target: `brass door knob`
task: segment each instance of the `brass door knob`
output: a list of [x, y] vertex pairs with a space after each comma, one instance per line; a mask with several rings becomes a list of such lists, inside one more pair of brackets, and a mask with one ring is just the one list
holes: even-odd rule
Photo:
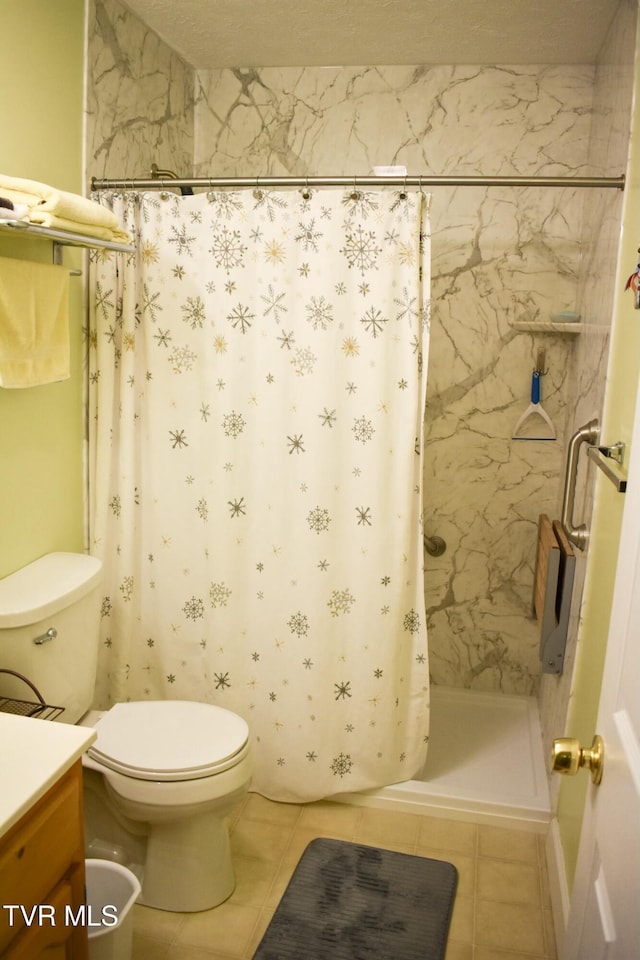
[[551, 771], [566, 775], [576, 775], [580, 768], [587, 767], [591, 772], [591, 779], [596, 786], [601, 782], [604, 762], [604, 743], [601, 736], [595, 735], [590, 749], [581, 748], [579, 741], [574, 738], [560, 738], [553, 741], [551, 752]]

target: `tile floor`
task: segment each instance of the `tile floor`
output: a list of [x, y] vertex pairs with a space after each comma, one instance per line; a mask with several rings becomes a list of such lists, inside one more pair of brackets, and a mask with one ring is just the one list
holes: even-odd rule
[[308, 841], [321, 836], [344, 839], [453, 862], [459, 870], [459, 882], [445, 960], [556, 960], [543, 836], [528, 832], [327, 802], [299, 805], [273, 803], [251, 792], [231, 817], [231, 839], [237, 883], [231, 898], [213, 910], [194, 914], [174, 914], [135, 905], [134, 912], [133, 960], [250, 960]]

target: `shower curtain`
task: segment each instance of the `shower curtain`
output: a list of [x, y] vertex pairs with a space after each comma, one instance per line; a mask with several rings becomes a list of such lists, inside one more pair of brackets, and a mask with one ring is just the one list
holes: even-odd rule
[[302, 802], [409, 779], [425, 761], [429, 713], [428, 666], [423, 588], [422, 437], [429, 326], [429, 252], [428, 197], [418, 192], [349, 190], [215, 191], [183, 197], [168, 192], [99, 194], [136, 240], [136, 254], [92, 253], [90, 327], [90, 548], [105, 564], [98, 688], [100, 706], [129, 699], [186, 699], [212, 702], [245, 717], [254, 743], [255, 768], [252, 789], [274, 800]]

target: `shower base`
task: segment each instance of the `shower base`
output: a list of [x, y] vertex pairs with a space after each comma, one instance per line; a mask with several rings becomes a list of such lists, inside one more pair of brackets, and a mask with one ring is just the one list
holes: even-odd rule
[[372, 790], [338, 795], [332, 798], [339, 802], [486, 824], [500, 825], [545, 833], [551, 818], [550, 802], [537, 703], [534, 698], [432, 686], [429, 750], [425, 766], [415, 779]]

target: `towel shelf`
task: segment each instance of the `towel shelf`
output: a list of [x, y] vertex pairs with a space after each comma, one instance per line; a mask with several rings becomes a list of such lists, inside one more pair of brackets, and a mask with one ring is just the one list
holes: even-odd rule
[[135, 252], [134, 246], [114, 241], [105, 240], [78, 233], [59, 230], [45, 227], [25, 221], [16, 220], [0, 219], [0, 231], [4, 229], [19, 237], [51, 240], [56, 244], [63, 246], [73, 246], [87, 248], [96, 248], [131, 253]]

